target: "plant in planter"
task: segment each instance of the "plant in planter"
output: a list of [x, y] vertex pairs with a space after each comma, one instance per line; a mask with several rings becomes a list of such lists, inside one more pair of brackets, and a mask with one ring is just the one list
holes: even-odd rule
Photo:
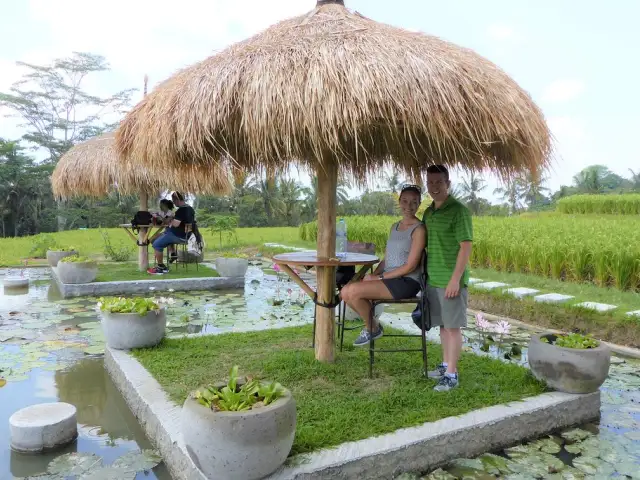
[[249, 263], [246, 255], [233, 252], [226, 252], [221, 256], [215, 259], [215, 267], [221, 277], [244, 277], [248, 268]]
[[46, 253], [46, 257], [50, 267], [57, 267], [60, 260], [63, 258], [71, 256], [78, 255], [78, 251], [73, 246], [61, 247], [55, 246], [51, 246]]
[[166, 325], [166, 307], [161, 303], [149, 298], [134, 298], [112, 297], [110, 298], [101, 298], [97, 306], [102, 315], [102, 326], [107, 345], [111, 348], [123, 350], [127, 349], [149, 347], [157, 345], [165, 335]]
[[191, 457], [207, 478], [256, 480], [271, 474], [284, 463], [292, 447], [296, 429], [296, 411], [295, 402], [289, 391], [277, 383], [268, 383], [249, 378], [241, 379], [238, 374], [238, 366], [233, 366], [228, 383], [205, 387], [191, 394], [185, 402], [182, 411], [182, 430], [185, 444]]
[[61, 258], [57, 267], [57, 274], [61, 282], [65, 284], [81, 284], [93, 282], [96, 278], [98, 271], [97, 263], [93, 260], [86, 257], [75, 255], [72, 255]]
[[528, 357], [530, 368], [535, 377], [546, 382], [549, 386], [556, 390], [568, 393], [589, 393], [597, 391], [607, 378], [609, 370], [611, 353], [609, 348], [589, 335], [574, 334], [547, 334], [533, 335], [529, 344]]

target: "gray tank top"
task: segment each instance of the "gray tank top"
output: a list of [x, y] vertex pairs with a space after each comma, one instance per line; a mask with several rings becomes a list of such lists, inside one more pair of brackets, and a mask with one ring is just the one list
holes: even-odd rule
[[[412, 235], [414, 230], [424, 224], [419, 222], [403, 231], [398, 230], [399, 222], [392, 226], [389, 238], [386, 246], [385, 263], [384, 272], [390, 271], [405, 265], [408, 261], [412, 243]], [[420, 264], [415, 270], [406, 276], [420, 282], [420, 276], [422, 272], [422, 265]]]

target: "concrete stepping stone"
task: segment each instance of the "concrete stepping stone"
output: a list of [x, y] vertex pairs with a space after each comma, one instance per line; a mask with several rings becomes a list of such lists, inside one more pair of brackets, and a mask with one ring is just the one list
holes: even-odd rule
[[612, 305], [594, 302], [583, 302], [575, 305], [575, 306], [597, 311], [600, 312], [607, 312], [618, 307], [616, 305]]
[[483, 281], [482, 279], [470, 277], [468, 283], [470, 285], [479, 284], [477, 283], [482, 283]]
[[539, 290], [528, 288], [522, 287], [519, 287], [515, 288], [510, 288], [503, 291], [516, 297], [517, 298], [521, 299], [527, 296], [535, 295], [535, 294], [539, 293]]
[[630, 316], [636, 316], [640, 317], [640, 310], [636, 310], [636, 311], [627, 312], [626, 316], [627, 315]]
[[486, 290], [493, 290], [498, 288], [507, 287], [510, 285], [504, 283], [498, 282], [485, 282], [483, 283], [478, 283], [474, 285], [474, 287], [479, 289]]
[[76, 408], [71, 404], [60, 402], [31, 405], [16, 412], [9, 419], [10, 426], [11, 448], [16, 451], [21, 452], [36, 453], [55, 449], [63, 446], [73, 441], [78, 435], [77, 429]]
[[547, 294], [539, 295], [534, 297], [534, 301], [544, 303], [563, 303], [576, 297], [573, 296], [555, 293], [551, 293]]

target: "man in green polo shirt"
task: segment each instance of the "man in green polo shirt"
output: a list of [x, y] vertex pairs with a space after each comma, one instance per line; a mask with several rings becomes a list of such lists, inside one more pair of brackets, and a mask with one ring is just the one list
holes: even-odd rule
[[440, 326], [440, 333], [443, 355], [443, 361], [434, 372], [429, 372], [430, 377], [440, 379], [435, 387], [435, 391], [447, 391], [458, 386], [457, 364], [460, 356], [463, 342], [461, 329], [467, 326], [467, 307], [468, 293], [467, 288], [469, 275], [468, 264], [472, 248], [473, 232], [471, 214], [466, 207], [449, 194], [450, 183], [448, 170], [443, 165], [432, 165], [427, 170], [427, 187], [433, 202], [424, 213], [423, 220], [427, 229], [427, 292], [433, 326]]

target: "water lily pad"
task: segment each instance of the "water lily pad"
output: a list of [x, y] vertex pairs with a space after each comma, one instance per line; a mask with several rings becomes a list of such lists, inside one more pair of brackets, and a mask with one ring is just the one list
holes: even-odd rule
[[539, 450], [539, 446], [533, 443], [530, 443], [525, 445], [519, 445], [506, 449], [505, 448], [505, 453], [512, 459], [516, 459], [522, 457], [527, 457], [532, 455]]
[[66, 308], [67, 311], [71, 313], [77, 314], [82, 312], [86, 312], [87, 310], [87, 308], [81, 307], [69, 307], [71, 308]]
[[51, 461], [47, 468], [47, 472], [51, 474], [59, 474], [65, 476], [76, 476], [84, 474], [101, 466], [102, 462], [102, 458], [94, 454], [86, 453], [79, 453], [75, 452], [60, 456]]
[[624, 433], [625, 437], [626, 437], [634, 441], [640, 441], [640, 431], [629, 431]]
[[81, 318], [90, 317], [94, 317], [98, 315], [98, 312], [94, 311], [81, 311], [83, 312], [76, 313], [75, 312], [74, 317], [83, 317]]
[[552, 454], [556, 454], [560, 452], [562, 448], [560, 443], [554, 440], [552, 437], [540, 439], [532, 443], [531, 445], [536, 447], [541, 451], [545, 453]]
[[577, 428], [561, 433], [561, 437], [565, 439], [567, 442], [572, 443], [580, 442], [593, 435], [591, 432]]
[[87, 355], [100, 355], [104, 354], [104, 345], [98, 345], [94, 346], [91, 346], [84, 349], [84, 354]]
[[598, 458], [594, 457], [582, 455], [573, 459], [573, 466], [588, 475], [609, 475], [614, 473], [615, 471], [614, 467]]
[[52, 324], [49, 322], [32, 322], [30, 323], [24, 323], [23, 322], [22, 327], [28, 329], [42, 329], [50, 327]]
[[507, 460], [503, 457], [496, 455], [488, 453], [477, 458], [482, 462], [483, 468], [487, 473], [496, 474], [496, 475], [510, 473], [510, 471], [507, 465]]
[[114, 467], [120, 468], [130, 472], [138, 472], [150, 470], [162, 462], [162, 458], [157, 451], [151, 450], [144, 450], [140, 451], [133, 451], [127, 453], [115, 460], [113, 464]]
[[63, 314], [56, 314], [58, 315], [53, 315], [47, 318], [50, 320], [50, 321], [56, 323], [69, 320], [71, 320], [75, 317], [73, 315]]
[[423, 480], [454, 480], [457, 478], [448, 472], [440, 468], [423, 477]]
[[103, 466], [85, 473], [79, 477], [79, 480], [134, 480], [136, 476], [136, 472], [133, 472], [111, 466]]

